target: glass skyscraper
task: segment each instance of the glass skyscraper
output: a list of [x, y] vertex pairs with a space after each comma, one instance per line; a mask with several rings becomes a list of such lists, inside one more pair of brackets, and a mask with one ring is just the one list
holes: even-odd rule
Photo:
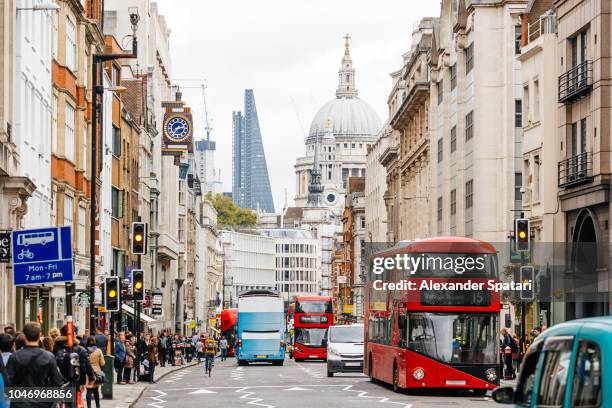
[[275, 211], [265, 156], [258, 119], [253, 90], [246, 88], [244, 98], [244, 115], [239, 111], [232, 112], [233, 132], [233, 152], [232, 163], [233, 176], [232, 191], [234, 201], [238, 206], [271, 213]]

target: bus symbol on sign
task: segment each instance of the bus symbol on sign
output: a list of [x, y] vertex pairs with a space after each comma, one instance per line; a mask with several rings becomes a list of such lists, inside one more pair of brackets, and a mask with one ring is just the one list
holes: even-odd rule
[[73, 279], [72, 237], [70, 226], [65, 227], [12, 231], [12, 247], [14, 278], [14, 285], [20, 285], [37, 284], [72, 281]]

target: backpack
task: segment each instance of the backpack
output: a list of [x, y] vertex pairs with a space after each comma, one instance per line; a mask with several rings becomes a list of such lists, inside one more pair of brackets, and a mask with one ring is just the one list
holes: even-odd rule
[[73, 372], [70, 362], [70, 356], [71, 352], [67, 347], [63, 347], [58, 349], [55, 355], [56, 363], [59, 370], [65, 381], [69, 381], [72, 380]]
[[207, 342], [206, 345], [206, 350], [209, 351], [214, 351], [214, 349], [215, 347], [213, 342]]
[[510, 340], [510, 344], [511, 352], [513, 353], [517, 353], [519, 352], [519, 348], [517, 343], [512, 337]]

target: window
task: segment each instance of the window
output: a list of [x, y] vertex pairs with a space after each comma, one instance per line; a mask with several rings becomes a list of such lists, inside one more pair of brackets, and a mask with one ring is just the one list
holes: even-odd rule
[[[522, 115], [524, 119], [525, 117], [525, 123], [528, 124], [530, 123], [530, 114], [529, 110], [530, 106], [529, 85], [525, 85], [524, 87], [523, 85], [522, 102]], [[517, 126], [515, 124], [515, 127], [519, 127]], [[516, 105], [515, 108], [516, 110]], [[516, 117], [515, 120], [516, 122]]]
[[456, 189], [452, 189], [450, 193], [450, 213], [451, 215], [455, 215], [456, 213]]
[[178, 219], [178, 238], [180, 242], [184, 241], [185, 225], [185, 220], [184, 216], [179, 216]]
[[69, 103], [65, 103], [65, 144], [64, 151], [66, 159], [74, 163], [75, 159], [74, 155], [75, 141], [75, 109]]
[[520, 375], [520, 379], [517, 385], [517, 389], [515, 393], [515, 402], [525, 406], [530, 406], [531, 404], [532, 394], [535, 382], [537, 363], [538, 362], [542, 344], [541, 342], [539, 347], [532, 347], [525, 353], [524, 361]]
[[366, 225], [366, 222], [365, 217], [361, 217], [360, 220], [360, 225], [361, 229], [365, 229]]
[[85, 207], [79, 206], [78, 219], [78, 250], [81, 254], [85, 255], [86, 239], [86, 212]]
[[120, 84], [120, 70], [118, 66], [114, 64], [112, 64], [112, 86], [119, 86]]
[[438, 104], [441, 104], [443, 101], [443, 81], [441, 78], [440, 81], [437, 82], [437, 100]]
[[76, 72], [77, 66], [77, 56], [76, 27], [74, 22], [68, 17], [66, 19], [66, 65], [71, 71]]
[[123, 217], [123, 191], [120, 190], [112, 186], [111, 194], [112, 216], [116, 218], [120, 218]]
[[533, 120], [537, 122], [538, 121], [540, 120], [540, 99], [539, 84], [539, 80], [535, 80], [533, 84]]
[[471, 111], [466, 115], [465, 120], [465, 137], [466, 141], [470, 140], [473, 136], [473, 111]]
[[83, 126], [82, 133], [83, 138], [82, 139], [82, 168], [85, 172], [87, 171], [88, 155], [87, 143], [88, 137], [88, 129], [86, 121]]
[[[52, 151], [53, 153], [57, 153], [58, 149], [58, 99], [57, 95], [53, 95], [52, 102], [52, 120], [51, 129]], [[58, 13], [53, 13], [56, 14]]]
[[117, 157], [121, 156], [121, 129], [113, 124], [112, 129], [112, 149], [113, 155], [117, 156]]
[[572, 354], [572, 348], [573, 338], [564, 338], [556, 339], [552, 338], [544, 343], [544, 359], [542, 369], [541, 382], [538, 388], [537, 406], [562, 406], [568, 377], [568, 369]]
[[443, 160], [443, 138], [440, 138], [437, 143], [437, 161], [440, 162]]
[[516, 99], [515, 102], [515, 127], [517, 128], [521, 128], [522, 126], [522, 115], [523, 117], [522, 108], [522, 102], [520, 99]]
[[521, 25], [516, 25], [515, 28], [515, 54], [517, 54], [517, 55], [521, 53], [521, 42], [522, 34]]
[[515, 173], [515, 198], [514, 196], [515, 201], [522, 201], [521, 186], [522, 188], [522, 173], [518, 172], [519, 173]]
[[457, 75], [456, 63], [450, 67], [450, 81], [451, 91], [455, 89], [456, 85], [456, 73]]
[[587, 150], [587, 123], [586, 118], [582, 118], [580, 122], [581, 133], [580, 134], [580, 153], [585, 153]]
[[73, 197], [66, 195], [64, 195], [64, 199], [63, 203], [64, 207], [64, 221], [63, 225], [66, 226], [72, 226], [73, 222]]
[[466, 49], [466, 74], [470, 72], [473, 68], [474, 64], [474, 46], [473, 41]]
[[599, 347], [595, 344], [589, 341], [580, 341], [577, 354], [573, 377], [572, 395], [571, 398], [573, 407], [586, 406], [600, 406], [601, 401], [602, 385], [602, 370], [601, 353]]
[[185, 183], [183, 180], [179, 180], [178, 191], [178, 199], [179, 205], [184, 205], [185, 203]]
[[442, 209], [443, 203], [443, 199], [440, 195], [437, 200], [437, 221], [440, 222], [442, 221], [443, 213], [443, 207]]
[[50, 206], [51, 204], [50, 213], [50, 225], [54, 227], [54, 226], [58, 225], [56, 224], [57, 218], [57, 193], [54, 189], [51, 192], [51, 201]]
[[450, 149], [451, 153], [456, 151], [456, 126], [453, 126], [451, 129], [450, 144]]
[[473, 204], [473, 180], [469, 180], [465, 185], [465, 208], [467, 209], [472, 208]]
[[540, 169], [541, 165], [540, 158], [537, 154], [535, 157], [534, 155], [534, 173], [533, 186], [534, 184], [533, 193], [533, 198], [534, 202], [539, 200], [540, 186]]

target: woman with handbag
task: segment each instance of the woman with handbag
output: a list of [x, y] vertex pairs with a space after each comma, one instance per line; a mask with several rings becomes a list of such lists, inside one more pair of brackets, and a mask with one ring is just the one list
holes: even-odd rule
[[105, 364], [105, 362], [102, 351], [97, 347], [95, 337], [91, 336], [87, 338], [87, 349], [89, 353], [89, 359], [95, 375], [95, 380], [91, 381], [87, 378], [86, 389], [86, 394], [87, 408], [91, 408], [91, 401], [93, 396], [97, 408], [100, 408], [100, 398], [99, 387], [105, 382], [106, 378], [102, 369]]
[[134, 366], [136, 354], [135, 356], [136, 349], [135, 344], [135, 336], [129, 332], [126, 337], [125, 347], [126, 349], [126, 357], [123, 374], [124, 382], [129, 384], [131, 379], [132, 370]]

